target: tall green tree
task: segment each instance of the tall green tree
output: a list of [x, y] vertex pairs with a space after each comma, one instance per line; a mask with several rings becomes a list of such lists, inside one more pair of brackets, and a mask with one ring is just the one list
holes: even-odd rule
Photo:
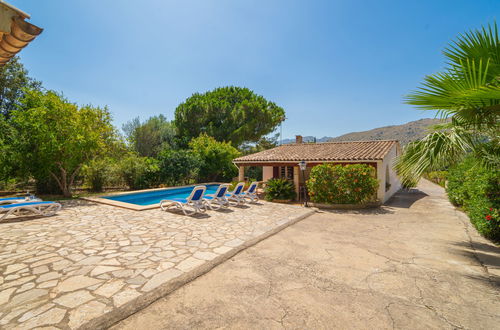
[[230, 180], [237, 175], [237, 167], [231, 162], [240, 155], [239, 151], [227, 142], [218, 142], [212, 137], [202, 133], [200, 136], [190, 141], [189, 146], [201, 161], [199, 173], [200, 180], [203, 182], [220, 181], [226, 181]]
[[443, 118], [451, 118], [451, 123], [437, 126], [435, 131], [418, 141], [408, 144], [403, 153], [398, 159], [395, 167], [406, 185], [414, 185], [425, 171], [459, 162], [467, 153], [474, 153], [484, 166], [499, 168], [500, 163], [500, 42], [497, 24], [496, 23], [461, 35], [443, 51], [448, 65], [443, 72], [427, 76], [419, 89], [406, 97], [406, 103], [416, 106], [421, 109], [435, 111]]
[[285, 119], [285, 113], [283, 109], [275, 104], [256, 94], [247, 88], [235, 87], [221, 87], [203, 94], [195, 93], [175, 109], [175, 122], [180, 138], [189, 141], [203, 133], [213, 137], [218, 141], [230, 142], [235, 148], [246, 142], [257, 142], [261, 137], [270, 133]]
[[18, 57], [14, 57], [5, 65], [0, 68], [0, 114], [8, 117], [11, 111], [15, 110], [19, 104], [19, 100], [23, 97], [25, 92], [24, 89], [41, 89], [41, 83], [30, 77], [29, 78], [28, 72], [20, 61]]
[[19, 165], [22, 173], [38, 178], [46, 178], [48, 174], [55, 180], [64, 196], [71, 197], [71, 189], [80, 170], [84, 164], [108, 151], [115, 143], [115, 132], [111, 122], [111, 116], [107, 109], [86, 106], [80, 107], [70, 102], [61, 95], [51, 91], [44, 92], [33, 90], [27, 91], [20, 103], [20, 109], [12, 112], [10, 121], [16, 135], [13, 141], [13, 148], [16, 152], [12, 160]]
[[142, 156], [149, 157], [157, 157], [160, 151], [168, 146], [172, 147], [175, 143], [175, 138], [176, 132], [173, 124], [162, 115], [151, 117], [143, 123], [141, 123], [138, 117], [126, 123], [122, 128], [126, 135], [132, 149]]

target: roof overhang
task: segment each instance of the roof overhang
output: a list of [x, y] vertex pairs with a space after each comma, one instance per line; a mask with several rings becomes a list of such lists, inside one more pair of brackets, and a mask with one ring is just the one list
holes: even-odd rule
[[[297, 165], [298, 167], [299, 161], [294, 160], [292, 161], [283, 160], [283, 161], [278, 160], [268, 161], [236, 161], [236, 159], [233, 163], [238, 166], [284, 166], [282, 165], [290, 166]], [[306, 160], [307, 166], [310, 167], [326, 163], [375, 163], [382, 161], [382, 159], [355, 160], [349, 160]]]
[[43, 29], [25, 21], [25, 19], [30, 18], [30, 15], [0, 0], [0, 67], [4, 65], [39, 35], [42, 33]]

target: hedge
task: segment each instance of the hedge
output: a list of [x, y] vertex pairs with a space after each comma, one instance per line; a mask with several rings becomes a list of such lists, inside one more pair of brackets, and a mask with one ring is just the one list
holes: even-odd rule
[[447, 192], [450, 200], [454, 205], [461, 206], [468, 215], [472, 223], [483, 236], [496, 241], [500, 241], [500, 219], [499, 215], [500, 203], [500, 169], [486, 169], [479, 164], [478, 160], [472, 157], [468, 157], [464, 161], [450, 169], [448, 176]]
[[360, 204], [374, 200], [378, 187], [378, 181], [375, 177], [376, 175], [375, 168], [366, 164], [338, 165], [323, 164], [312, 168], [307, 185], [310, 198], [312, 202], [330, 204]]

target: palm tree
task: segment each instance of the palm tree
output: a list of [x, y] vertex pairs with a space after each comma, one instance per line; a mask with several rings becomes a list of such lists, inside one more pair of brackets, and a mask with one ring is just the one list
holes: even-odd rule
[[500, 164], [500, 43], [497, 24], [493, 24], [461, 35], [446, 48], [443, 52], [447, 60], [445, 71], [426, 77], [420, 88], [416, 91], [406, 96], [405, 102], [424, 110], [434, 110], [443, 119], [452, 119], [443, 124], [436, 126], [433, 131], [422, 139], [411, 143], [406, 146], [403, 153], [396, 161], [395, 168], [400, 175], [405, 186], [413, 186], [425, 171], [439, 168], [458, 162], [467, 154], [474, 153], [484, 166], [499, 168]]

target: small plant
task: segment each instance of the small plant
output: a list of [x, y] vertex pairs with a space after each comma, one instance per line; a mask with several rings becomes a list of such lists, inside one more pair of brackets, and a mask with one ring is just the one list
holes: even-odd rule
[[285, 179], [278, 178], [274, 178], [267, 181], [265, 190], [266, 196], [265, 194], [265, 199], [269, 201], [278, 200], [292, 200], [296, 198], [295, 186], [293, 182]]
[[375, 176], [375, 169], [368, 165], [362, 164], [344, 165], [337, 165], [323, 164], [312, 168], [307, 185], [311, 201], [318, 203], [333, 204], [360, 204], [374, 199], [378, 186], [378, 182]]

